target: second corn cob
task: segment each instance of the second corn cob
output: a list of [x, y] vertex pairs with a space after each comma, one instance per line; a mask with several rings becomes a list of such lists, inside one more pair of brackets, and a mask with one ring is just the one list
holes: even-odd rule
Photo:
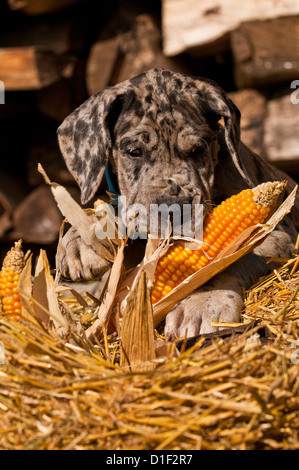
[[20, 275], [21, 272], [24, 266], [24, 254], [21, 247], [22, 240], [18, 240], [7, 254], [3, 262], [2, 268], [0, 272], [0, 296], [2, 303], [2, 308], [3, 312], [12, 318], [17, 319], [22, 312], [22, 308], [19, 296], [17, 291], [17, 287]]
[[161, 257], [157, 264], [152, 295], [152, 302], [156, 303], [189, 276], [208, 264], [245, 229], [256, 224], [265, 222], [274, 206], [279, 195], [285, 190], [286, 182], [277, 182], [272, 182], [264, 183], [252, 189], [246, 189], [224, 201], [209, 214], [204, 224], [203, 231], [203, 243], [201, 248], [197, 250], [185, 249], [183, 242], [175, 242], [165, 255]]

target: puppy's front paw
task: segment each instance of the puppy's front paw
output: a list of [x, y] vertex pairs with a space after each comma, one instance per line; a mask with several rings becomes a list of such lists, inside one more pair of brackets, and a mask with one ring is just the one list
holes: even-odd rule
[[166, 317], [165, 332], [166, 339], [172, 341], [185, 336], [187, 329], [187, 337], [190, 337], [205, 333], [214, 332], [217, 328], [211, 326], [211, 321], [234, 322], [239, 320], [241, 310], [243, 306], [243, 301], [241, 293], [237, 290], [223, 289], [218, 289], [213, 286], [207, 285], [202, 288], [198, 289], [189, 296], [180, 302], [170, 311]]
[[83, 280], [87, 281], [91, 280], [100, 279], [103, 275], [111, 266], [109, 262], [99, 256], [92, 248], [92, 247], [84, 243], [84, 242], [76, 230], [72, 227], [63, 237], [57, 251], [56, 260], [56, 267], [57, 269], [63, 277], [70, 279], [74, 281]]

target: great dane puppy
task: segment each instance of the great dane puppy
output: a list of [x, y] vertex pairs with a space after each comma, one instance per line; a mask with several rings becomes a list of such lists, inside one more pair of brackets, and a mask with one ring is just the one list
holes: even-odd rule
[[[150, 204], [172, 203], [187, 204], [203, 203], [204, 215], [209, 213], [212, 206], [247, 187], [253, 187], [265, 181], [288, 180], [288, 193], [294, 188], [295, 182], [285, 174], [271, 166], [248, 149], [240, 140], [240, 112], [222, 89], [213, 81], [203, 78], [193, 78], [166, 70], [152, 69], [133, 78], [95, 94], [65, 119], [58, 130], [59, 145], [69, 170], [79, 184], [82, 204], [86, 203], [95, 195], [108, 164], [117, 182], [120, 194], [126, 196], [127, 204], [140, 203], [149, 208]], [[291, 253], [299, 226], [299, 199], [290, 214], [255, 251], [244, 257], [179, 303], [166, 317], [165, 335], [169, 339], [184, 336], [186, 328], [188, 337], [203, 333], [212, 332], [211, 320], [226, 321], [238, 321], [243, 304], [242, 289], [250, 286], [253, 276], [256, 278], [267, 273], [269, 269], [264, 257], [287, 257]], [[100, 278], [110, 265], [84, 243], [74, 229], [70, 229], [63, 238], [57, 256], [57, 267], [63, 275], [74, 280]], [[223, 126], [218, 123], [222, 118]]]

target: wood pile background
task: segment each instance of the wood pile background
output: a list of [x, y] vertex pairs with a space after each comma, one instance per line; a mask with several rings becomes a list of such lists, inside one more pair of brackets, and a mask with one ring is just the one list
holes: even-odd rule
[[112, 0], [105, 2], [93, 0], [8, 0], [0, 5], [1, 28], [0, 35], [0, 78], [5, 88], [5, 103], [0, 102], [0, 259], [15, 240], [23, 237], [25, 249], [29, 247], [34, 251], [45, 245], [50, 258], [55, 253], [61, 216], [51, 195], [37, 170], [37, 162], [41, 163], [52, 181], [64, 184], [75, 198], [79, 198], [77, 186], [66, 168], [57, 146], [56, 129], [65, 117], [93, 93], [153, 67], [158, 67], [214, 79], [228, 92], [242, 112], [242, 138], [253, 150], [298, 179], [299, 166], [299, 95], [295, 93], [299, 86], [299, 5], [291, 1], [258, 0], [239, 2], [232, 0], [204, 0], [200, 2], [189, 0], [154, 0], [148, 3], [129, 0]]

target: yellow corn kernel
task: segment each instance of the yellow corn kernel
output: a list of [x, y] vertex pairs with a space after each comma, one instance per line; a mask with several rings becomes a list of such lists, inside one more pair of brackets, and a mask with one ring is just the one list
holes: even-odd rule
[[24, 266], [24, 254], [21, 248], [22, 240], [19, 239], [7, 254], [3, 262], [2, 268], [0, 272], [0, 296], [2, 303], [2, 311], [10, 317], [16, 319], [18, 319], [22, 312], [22, 308], [19, 296], [17, 291], [17, 287], [21, 272]]
[[265, 222], [270, 212], [273, 208], [279, 195], [283, 192], [286, 186], [286, 182], [270, 182], [263, 183], [252, 189], [247, 189], [225, 200], [208, 215], [205, 221], [203, 231], [203, 243], [201, 248], [197, 250], [184, 249], [184, 242], [176, 242], [158, 262], [156, 272], [160, 276], [155, 276], [152, 294], [152, 302], [156, 303], [189, 276], [209, 263], [245, 229], [256, 224]]

